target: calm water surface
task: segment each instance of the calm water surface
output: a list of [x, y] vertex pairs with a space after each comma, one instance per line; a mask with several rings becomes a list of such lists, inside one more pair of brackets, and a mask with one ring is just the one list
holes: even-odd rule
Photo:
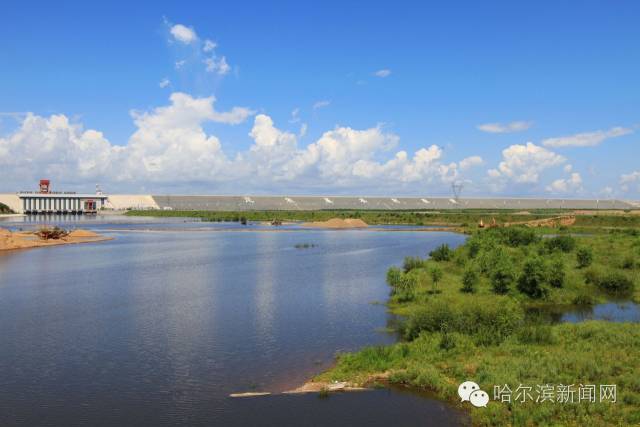
[[[95, 220], [81, 220], [80, 227], [96, 229], [116, 239], [108, 242], [18, 251], [0, 255], [0, 425], [329, 425], [456, 425], [463, 421], [459, 413], [440, 402], [393, 390], [334, 395], [322, 400], [315, 395], [233, 399], [228, 394], [255, 390], [277, 392], [294, 387], [331, 365], [336, 352], [356, 350], [366, 345], [392, 343], [395, 337], [378, 331], [392, 321], [383, 306], [371, 302], [387, 300], [388, 290], [384, 280], [386, 270], [408, 255], [424, 255], [440, 243], [461, 244], [465, 236], [445, 233], [368, 231], [364, 230], [301, 230], [293, 226], [273, 233], [270, 227], [252, 225], [241, 231], [232, 231], [238, 225], [115, 217]], [[0, 222], [0, 227], [35, 227], [39, 222], [18, 220]], [[296, 243], [314, 243], [316, 248], [294, 249]], [[69, 227], [68, 220], [56, 219]]]

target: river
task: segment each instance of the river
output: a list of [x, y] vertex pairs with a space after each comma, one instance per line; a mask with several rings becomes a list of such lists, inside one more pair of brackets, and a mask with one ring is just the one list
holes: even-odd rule
[[[466, 237], [444, 232], [349, 230], [311, 230], [293, 226], [278, 228], [256, 224], [247, 226], [168, 219], [113, 217], [79, 219], [55, 218], [53, 222], [95, 230], [115, 239], [106, 242], [35, 249], [0, 253], [0, 425], [43, 426], [108, 425], [385, 425], [459, 425], [465, 417], [445, 403], [395, 389], [332, 395], [324, 400], [315, 395], [279, 395], [239, 399], [229, 398], [229, 393], [253, 391], [281, 392], [299, 385], [331, 365], [336, 353], [395, 341], [395, 335], [382, 331], [393, 319], [382, 304], [389, 296], [384, 274], [391, 265], [399, 265], [405, 256], [425, 255], [439, 244], [461, 245]], [[0, 222], [0, 227], [30, 228], [52, 219], [14, 218]], [[306, 243], [316, 245], [305, 249], [294, 246]]]

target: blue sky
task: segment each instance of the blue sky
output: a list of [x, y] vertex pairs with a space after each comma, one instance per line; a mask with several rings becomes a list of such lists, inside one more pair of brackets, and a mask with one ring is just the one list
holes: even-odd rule
[[[542, 195], [550, 197], [639, 197], [640, 189], [640, 24], [640, 3], [632, 1], [504, 2], [452, 2], [418, 5], [413, 2], [322, 2], [310, 7], [299, 2], [191, 3], [164, 2], [54, 3], [13, 2], [2, 6], [0, 17], [0, 167], [10, 172], [0, 191], [31, 187], [32, 181], [45, 174], [63, 187], [91, 188], [97, 181], [113, 191], [138, 191], [207, 193], [448, 194], [451, 182], [464, 182], [466, 195]], [[236, 115], [219, 116], [235, 109]]]

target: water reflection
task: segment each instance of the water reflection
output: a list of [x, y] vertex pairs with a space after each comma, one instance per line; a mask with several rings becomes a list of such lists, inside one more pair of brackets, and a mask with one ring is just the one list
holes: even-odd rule
[[[0, 257], [0, 425], [176, 425], [229, 425], [245, 419], [247, 411], [254, 414], [249, 421], [255, 425], [271, 425], [283, 415], [298, 413], [317, 425], [328, 419], [353, 419], [355, 423], [376, 423], [378, 419], [365, 413], [358, 419], [349, 407], [392, 414], [399, 424], [414, 423], [413, 414], [431, 411], [427, 402], [378, 393], [320, 401], [316, 398], [240, 401], [227, 398], [229, 393], [257, 389], [277, 391], [298, 385], [330, 364], [336, 351], [392, 342], [395, 336], [376, 332], [391, 320], [384, 306], [369, 303], [387, 300], [385, 273], [389, 265], [400, 264], [404, 256], [424, 254], [444, 242], [454, 245], [464, 242], [464, 236], [446, 233], [342, 231], [216, 232], [184, 232], [195, 227], [190, 223], [151, 221], [154, 228], [163, 232], [146, 232], [150, 222], [118, 224], [118, 230], [106, 219], [82, 224], [116, 238], [100, 244], [74, 245], [17, 252]], [[318, 243], [317, 248], [294, 250], [295, 243]], [[443, 414], [456, 422], [456, 412], [443, 407]], [[286, 406], [299, 401], [303, 411]], [[405, 413], [397, 408], [415, 408]]]
[[540, 320], [551, 323], [576, 323], [591, 320], [601, 320], [613, 322], [640, 322], [640, 305], [631, 301], [623, 301], [621, 302], [610, 302], [599, 304], [592, 306], [563, 306], [539, 308], [529, 308], [527, 311], [527, 317], [532, 320]]

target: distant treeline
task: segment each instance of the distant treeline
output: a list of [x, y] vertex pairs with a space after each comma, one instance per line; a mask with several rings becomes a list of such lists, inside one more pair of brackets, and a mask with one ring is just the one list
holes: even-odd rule
[[[469, 209], [463, 210], [416, 211], [359, 210], [279, 211], [214, 211], [146, 210], [133, 210], [126, 215], [139, 216], [170, 217], [184, 217], [197, 218], [206, 221], [240, 222], [244, 220], [249, 221], [323, 221], [333, 218], [359, 218], [371, 225], [382, 224], [425, 225], [444, 225], [468, 228], [476, 228], [481, 219], [487, 226], [495, 220], [497, 224], [528, 221], [553, 217], [563, 214], [571, 213], [571, 211], [549, 210], [529, 210], [527, 214], [519, 213], [515, 210], [481, 210]], [[596, 215], [594, 211], [594, 215], [578, 215], [574, 226], [581, 227], [640, 227], [640, 215], [624, 214]]]
[[249, 221], [271, 221], [275, 219], [286, 221], [322, 221], [334, 218], [358, 218], [370, 224], [442, 225], [465, 226], [476, 225], [481, 218], [486, 222], [494, 218], [501, 223], [546, 218], [556, 216], [557, 212], [552, 211], [544, 212], [532, 212], [528, 215], [516, 214], [516, 211], [497, 211], [475, 210], [445, 211], [387, 211], [365, 210], [329, 210], [307, 211], [229, 211], [225, 212], [213, 211], [143, 210], [145, 211], [129, 211], [126, 215], [141, 216], [168, 217], [185, 217], [198, 218], [208, 221], [232, 221], [239, 222], [244, 218]]

